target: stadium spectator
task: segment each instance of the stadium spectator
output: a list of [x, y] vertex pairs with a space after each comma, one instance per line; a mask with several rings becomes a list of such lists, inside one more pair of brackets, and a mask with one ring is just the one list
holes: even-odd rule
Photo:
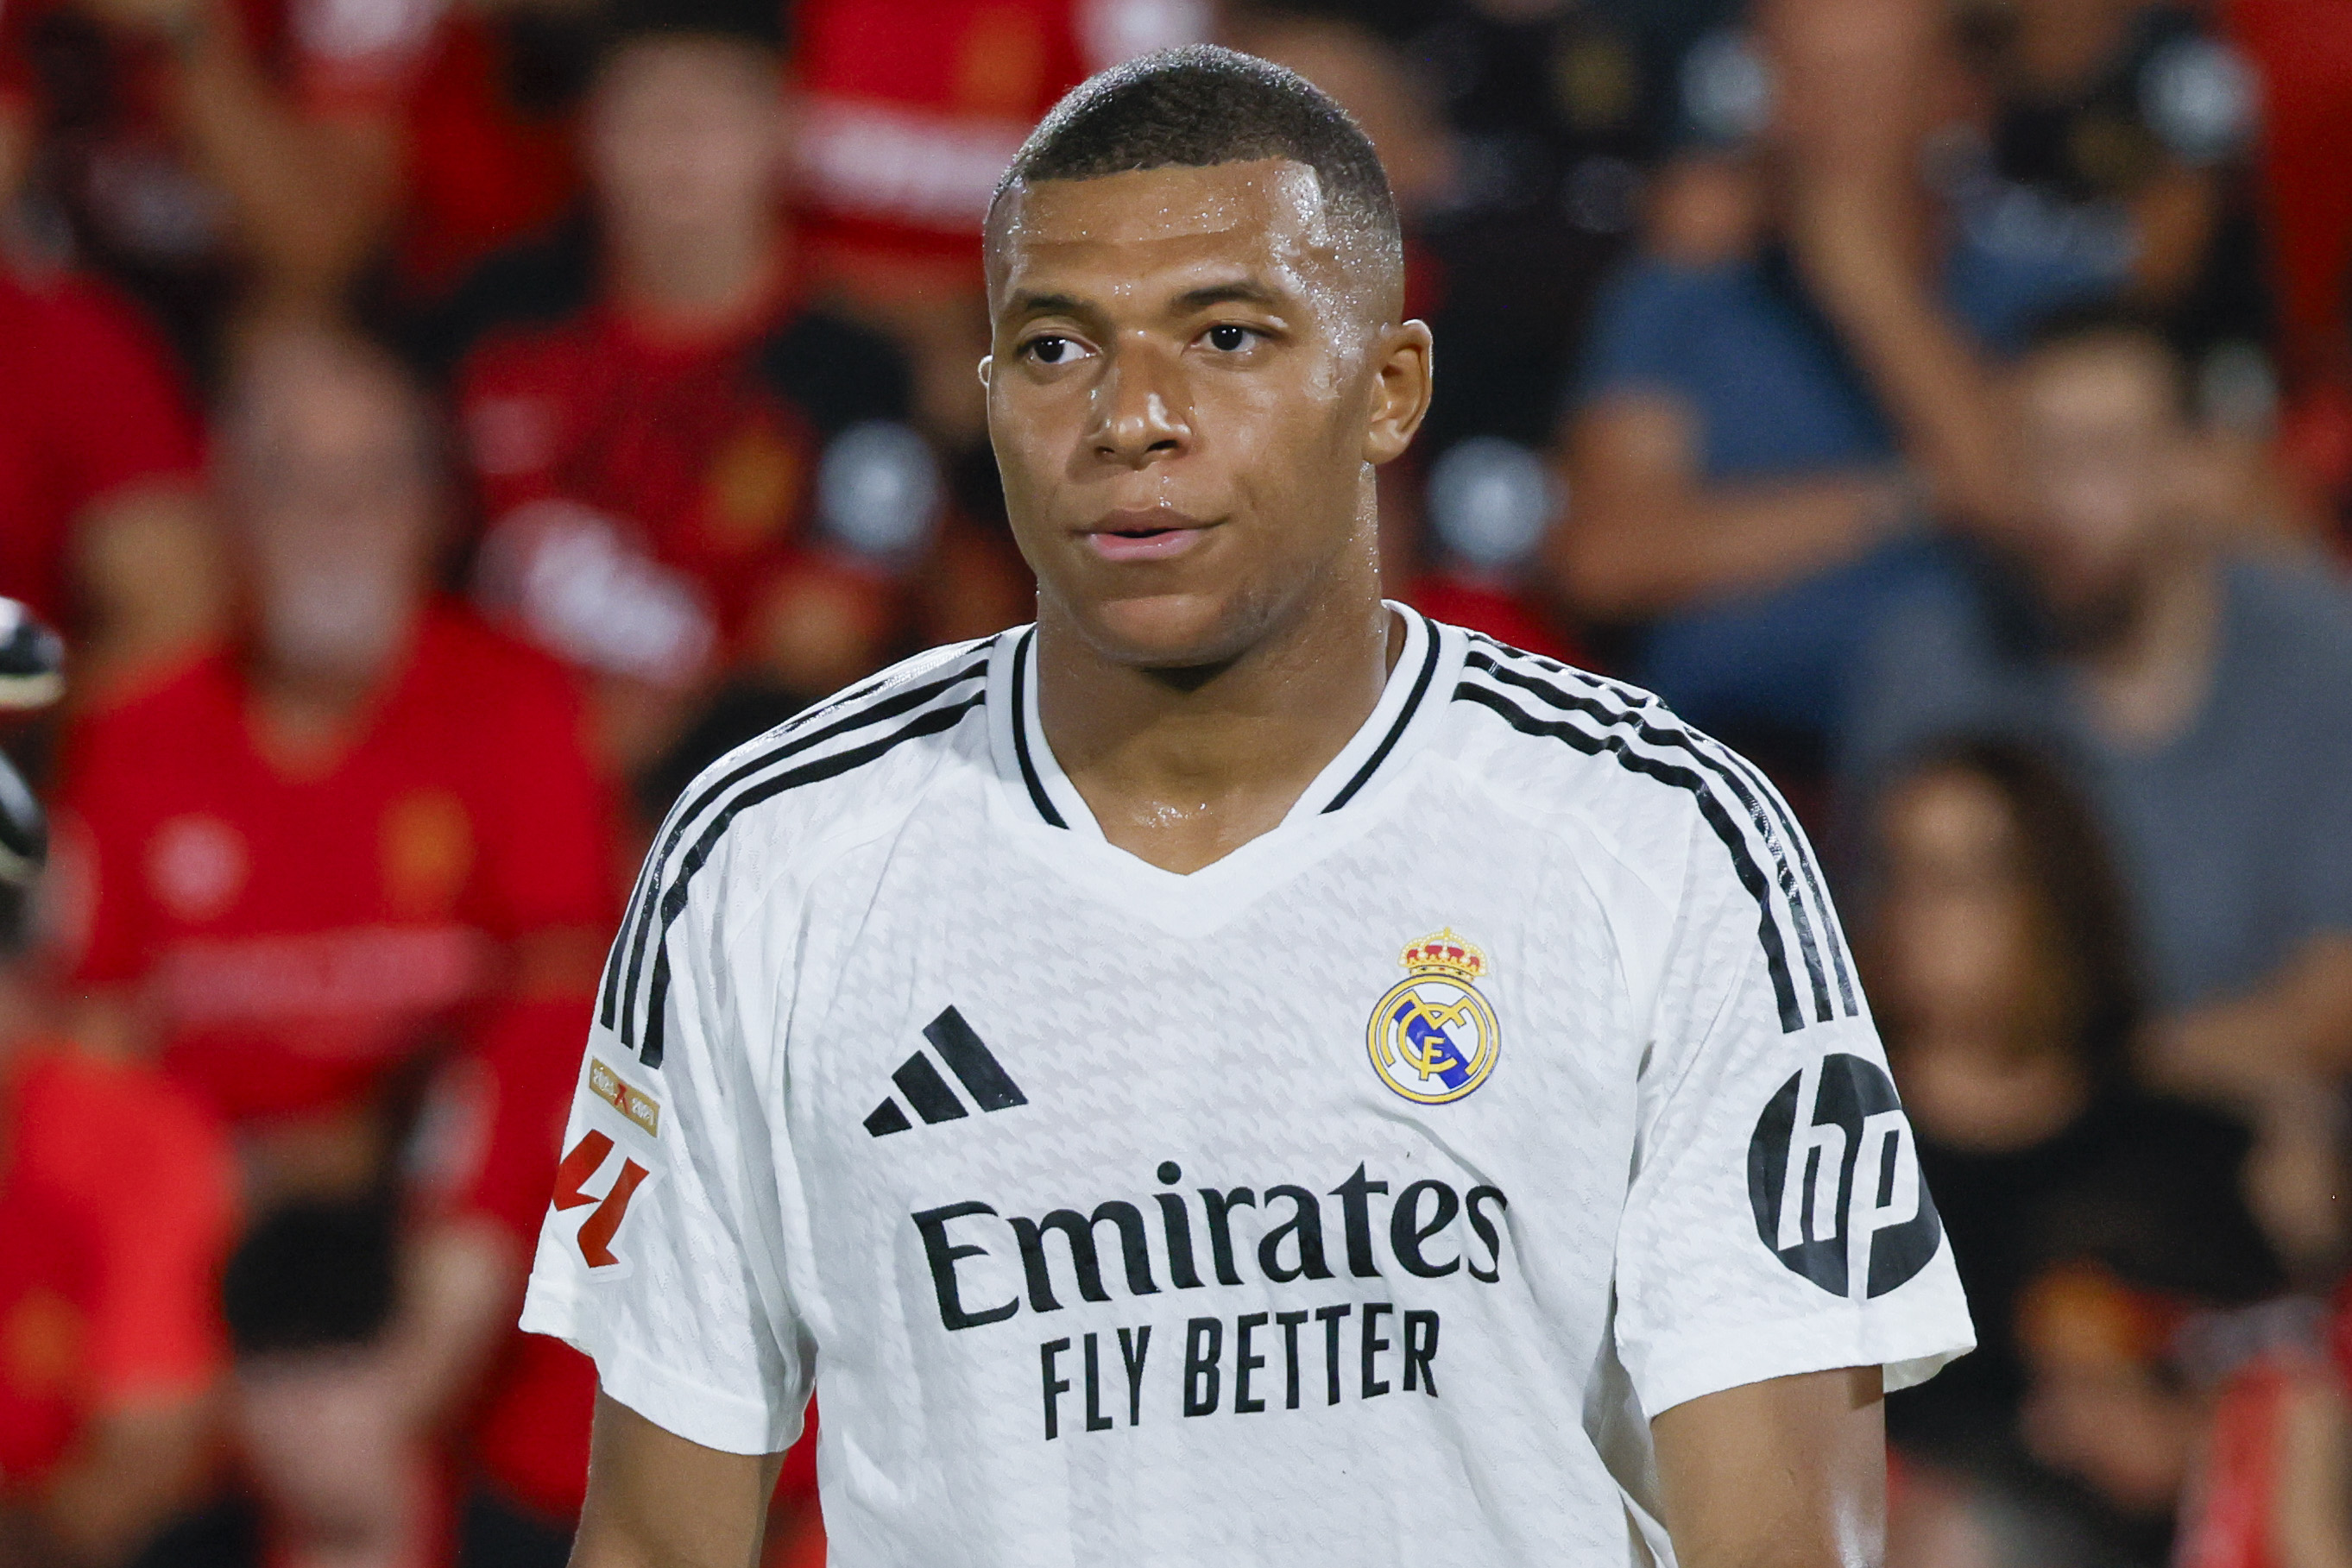
[[2070, 1511], [2085, 1520], [2104, 1559], [2121, 1568], [2164, 1568], [2173, 1560], [2176, 1526], [2212, 1416], [2212, 1395], [2188, 1359], [2190, 1326], [2202, 1302], [2197, 1297], [2107, 1264], [2094, 1253], [2050, 1262], [2025, 1288], [2013, 1328], [2030, 1370], [2023, 1427], [2027, 1448], [2041, 1464], [2073, 1483]]
[[2263, 1111], [2266, 1140], [2282, 1152], [2301, 1137], [2308, 1152], [2277, 1161], [2271, 1176], [2301, 1183], [2264, 1198], [2263, 1215], [2290, 1250], [2318, 1256], [2332, 1243], [2332, 1123], [2309, 1084], [2352, 1061], [2352, 616], [2339, 587], [2287, 563], [2227, 555], [2209, 536], [2178, 478], [2198, 439], [2182, 411], [2179, 364], [2159, 337], [2127, 322], [2094, 319], [2055, 325], [2013, 375], [2031, 525], [2017, 535], [2015, 568], [1917, 598], [1887, 618], [1862, 671], [1845, 776], [1860, 800], [1897, 759], [1942, 736], [1985, 732], [2023, 737], [2054, 748], [2095, 801], [2116, 848], [2147, 955], [2147, 982], [2156, 1020], [2143, 1040], [2142, 1068], [2169, 1085], [2232, 1096]]
[[401, 196], [400, 101], [433, 30], [437, 5], [396, 0], [351, 5], [330, 0], [26, 0], [0, 18], [0, 94], [40, 120], [47, 189], [69, 220], [74, 241], [93, 266], [127, 284], [155, 310], [180, 348], [207, 372], [216, 361], [225, 317], [245, 301], [268, 311], [331, 316], [385, 237]]
[[[195, 647], [216, 631], [225, 605], [213, 536], [198, 505], [201, 461], [196, 423], [165, 349], [134, 309], [104, 285], [39, 254], [16, 225], [0, 224], [0, 591], [75, 633], [78, 677], [85, 697]], [[31, 145], [31, 128], [0, 89], [0, 212], [16, 202]]]
[[224, 1134], [189, 1097], [146, 1065], [100, 1060], [65, 1042], [46, 1025], [22, 976], [0, 973], [0, 1220], [11, 1239], [0, 1263], [0, 1552], [12, 1562], [111, 1565], [128, 1561], [172, 1518], [199, 1499], [210, 1476], [215, 1384], [226, 1363], [214, 1291], [235, 1227], [235, 1167]]
[[1423, 440], [1435, 452], [1472, 436], [1491, 434], [1538, 448], [1549, 440], [1560, 385], [1587, 334], [1595, 290], [1633, 238], [1644, 175], [1661, 143], [1679, 57], [1695, 34], [1737, 9], [1717, 0], [1670, 6], [1570, 4], [1565, 0], [1449, 0], [1297, 7], [1342, 14], [1396, 38], [1435, 102], [1444, 137], [1444, 166], [1420, 170], [1383, 156], [1433, 259], [1442, 290], [1429, 317], [1447, 356], [1447, 391], [1436, 402]]
[[1214, 17], [1211, 0], [803, 0], [793, 7], [795, 73], [804, 96], [795, 168], [808, 214], [812, 270], [902, 344], [917, 371], [916, 406], [928, 433], [955, 447], [983, 444], [982, 402], [971, 367], [987, 350], [986, 316], [981, 301], [980, 227], [995, 183], [1037, 118], [1087, 74], [1152, 48], [1203, 40]]
[[[723, 673], [748, 664], [797, 687], [871, 666], [895, 635], [887, 593], [822, 569], [818, 496], [836, 455], [866, 476], [847, 491], [898, 498], [902, 516], [860, 516], [886, 535], [880, 554], [919, 549], [939, 487], [927, 449], [908, 433], [877, 432], [908, 412], [907, 372], [887, 341], [809, 306], [781, 189], [789, 152], [774, 10], [731, 0], [648, 0], [624, 8], [586, 108], [590, 163], [603, 235], [599, 290], [564, 319], [488, 339], [461, 373], [461, 419], [486, 519], [478, 590], [512, 625], [598, 677], [600, 727], [610, 758], [634, 773], [658, 757]], [[824, 626], [856, 641], [846, 661], [807, 634]]]
[[450, 1561], [450, 1513], [446, 1480], [421, 1425], [410, 1419], [400, 1361], [392, 1352], [399, 1293], [395, 1218], [384, 1203], [362, 1201], [291, 1203], [261, 1219], [231, 1260], [222, 1290], [236, 1354], [229, 1416], [252, 1500], [221, 1510], [191, 1535], [230, 1562], [276, 1568], [429, 1568]]
[[[68, 737], [63, 790], [85, 892], [67, 924], [87, 1036], [117, 1050], [157, 1049], [166, 1071], [236, 1124], [256, 1206], [266, 1212], [296, 1201], [404, 1203], [401, 1162], [419, 1078], [446, 1047], [501, 1060], [536, 1048], [559, 1061], [577, 1050], [613, 900], [611, 802], [584, 757], [582, 710], [568, 678], [539, 654], [507, 642], [426, 591], [445, 497], [428, 411], [388, 360], [354, 343], [307, 331], [271, 331], [247, 347], [224, 410], [218, 454], [220, 492], [247, 587], [247, 630], [237, 645], [79, 725]], [[479, 1365], [509, 1330], [506, 1305], [524, 1260], [495, 1228], [423, 1207], [403, 1228], [399, 1291], [381, 1376], [341, 1389], [343, 1404], [372, 1389], [391, 1406], [352, 1415], [416, 1440], [457, 1418]]]
[[2168, 321], [2187, 346], [2201, 349], [2224, 337], [2258, 344], [2268, 336], [2260, 250], [2242, 159], [2256, 131], [2259, 90], [2247, 60], [2207, 26], [2197, 8], [2166, 0], [1982, 0], [1964, 9], [1964, 20], [1997, 101], [1987, 135], [1946, 147], [1945, 180], [1962, 219], [1991, 246], [2125, 270], [2128, 302]]
[[2249, 1137], [2237, 1124], [2203, 1108], [2144, 1093], [2130, 1082], [2127, 1054], [2139, 1020], [2139, 979], [2127, 909], [2089, 810], [2051, 763], [2016, 743], [1957, 740], [1912, 760], [1881, 803], [1876, 826], [1881, 878], [1863, 952], [1869, 987], [1920, 1143], [1921, 1166], [1954, 1249], [1978, 1327], [1979, 1349], [1936, 1381], [1889, 1400], [1890, 1433], [1910, 1450], [1974, 1458], [2014, 1448], [2027, 1373], [2014, 1336], [2015, 1314], [2037, 1264], [2086, 1235], [2161, 1259], [2177, 1272], [2170, 1283], [2212, 1301], [2256, 1300], [2284, 1281], [2242, 1192]]
[[[1744, 91], [1716, 85], [1686, 114], [1685, 150], [1657, 175], [1643, 252], [1602, 294], [1573, 410], [1562, 433], [1574, 497], [1556, 547], [1570, 597], [1595, 619], [1641, 625], [1633, 670], [1696, 723], [1762, 745], [1791, 739], [1809, 750], [1834, 733], [1850, 666], [1877, 607], [1941, 569], [1931, 519], [1979, 528], [2004, 512], [1976, 361], [1987, 347], [2013, 342], [2034, 315], [2105, 285], [2100, 275], [1989, 251], [1963, 230], [1940, 235], [1942, 299], [1927, 285], [1906, 215], [1925, 199], [1911, 171], [1924, 141], [1963, 100], [1957, 58], [1948, 47], [1919, 46], [1914, 89], [1865, 131], [1816, 110], [1824, 78], [1835, 78], [1833, 26], [1780, 18], [1766, 52], [1726, 41], [1712, 77], [1750, 76]], [[1892, 162], [1902, 176], [1865, 177], [1875, 162]]]
[[[0, 1260], [0, 1559], [108, 1568], [140, 1552], [165, 1522], [194, 1500], [207, 1475], [215, 1417], [212, 1398], [223, 1359], [214, 1289], [235, 1221], [234, 1164], [221, 1130], [149, 1066], [99, 1059], [76, 1050], [60, 1033], [51, 996], [34, 981], [20, 953], [47, 848], [44, 812], [12, 768], [0, 760], [0, 1218], [10, 1241]], [[62, 690], [58, 641], [14, 602], [0, 601], [0, 619], [13, 629], [0, 643], [0, 706], [19, 714], [54, 703]]]

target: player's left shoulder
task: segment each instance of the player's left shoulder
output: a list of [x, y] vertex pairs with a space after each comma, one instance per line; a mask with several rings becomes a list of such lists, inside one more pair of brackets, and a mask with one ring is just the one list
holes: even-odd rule
[[1639, 687], [1561, 661], [1513, 647], [1482, 632], [1463, 630], [1460, 674], [1448, 697], [1453, 755], [1485, 788], [1522, 814], [1579, 825], [1613, 841], [1680, 831], [1693, 804], [1694, 789], [1748, 785], [1754, 771], [1722, 745], [1682, 720], [1659, 697]]

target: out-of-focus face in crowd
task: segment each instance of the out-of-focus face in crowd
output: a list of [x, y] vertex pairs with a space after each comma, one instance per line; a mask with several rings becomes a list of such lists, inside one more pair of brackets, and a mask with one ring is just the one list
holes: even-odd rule
[[2036, 955], [2054, 935], [2021, 867], [2018, 829], [2006, 800], [1989, 780], [1958, 768], [1938, 768], [1917, 773], [1890, 796], [1884, 810], [1885, 883], [1878, 915], [1880, 1006], [1918, 1034], [2002, 1038], [2014, 1032], [2021, 1014], [2033, 1010], [2048, 968]]
[[402, 646], [427, 585], [443, 504], [431, 419], [420, 397], [390, 361], [360, 345], [321, 333], [270, 333], [250, 346], [238, 366], [223, 428], [222, 495], [245, 569], [257, 648], [278, 677], [327, 686], [364, 689], [379, 679]]
[[715, 37], [681, 36], [635, 40], [621, 48], [604, 68], [588, 107], [586, 149], [592, 177], [613, 236], [625, 255], [648, 246], [683, 242], [742, 225], [747, 215], [769, 212], [781, 192], [787, 146], [785, 115], [774, 63], [755, 47]]
[[2042, 601], [2063, 635], [2078, 642], [2097, 642], [2127, 625], [2154, 569], [2189, 537], [2181, 497], [2189, 493], [2196, 442], [2185, 416], [2173, 364], [2158, 343], [2121, 332], [2066, 341], [2028, 357], [2015, 376], [2021, 469], [2030, 517], [2019, 544]]

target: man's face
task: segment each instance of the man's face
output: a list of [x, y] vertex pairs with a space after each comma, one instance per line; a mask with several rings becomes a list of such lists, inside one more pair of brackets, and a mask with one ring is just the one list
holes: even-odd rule
[[625, 47], [603, 72], [590, 103], [587, 143], [595, 187], [608, 220], [624, 234], [658, 235], [736, 224], [773, 205], [780, 194], [785, 151], [784, 119], [777, 74], [756, 48], [718, 38], [687, 37], [642, 40]]
[[2149, 565], [2178, 532], [2175, 507], [2188, 441], [2168, 384], [2168, 369], [2154, 349], [2119, 339], [2069, 345], [2032, 357], [2017, 374], [2021, 452], [2030, 517], [2022, 547], [2047, 610], [2068, 630], [2094, 638], [2128, 620]]
[[440, 503], [416, 404], [389, 371], [297, 347], [262, 355], [247, 373], [241, 411], [229, 444], [226, 500], [237, 524], [257, 617], [256, 632], [273, 658], [289, 671], [340, 682], [371, 682], [399, 645], [425, 587]]
[[992, 267], [992, 354], [984, 365], [991, 431], [1015, 536], [1039, 582], [1044, 612], [1067, 622], [1105, 657], [1147, 668], [1200, 668], [1246, 652], [1347, 566], [1375, 574], [1369, 466], [1402, 453], [1427, 402], [1426, 329], [1389, 325], [1390, 300], [1364, 298], [1362, 266], [1351, 271], [1328, 225], [1312, 171], [1286, 161], [1268, 160], [1037, 183], [1010, 195]]

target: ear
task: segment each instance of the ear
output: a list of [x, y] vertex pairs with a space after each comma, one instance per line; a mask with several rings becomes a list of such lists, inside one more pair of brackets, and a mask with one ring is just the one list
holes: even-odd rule
[[1425, 322], [1412, 319], [1384, 331], [1374, 349], [1376, 378], [1363, 446], [1364, 460], [1376, 465], [1390, 462], [1405, 452], [1429, 410], [1433, 391], [1433, 338]]

